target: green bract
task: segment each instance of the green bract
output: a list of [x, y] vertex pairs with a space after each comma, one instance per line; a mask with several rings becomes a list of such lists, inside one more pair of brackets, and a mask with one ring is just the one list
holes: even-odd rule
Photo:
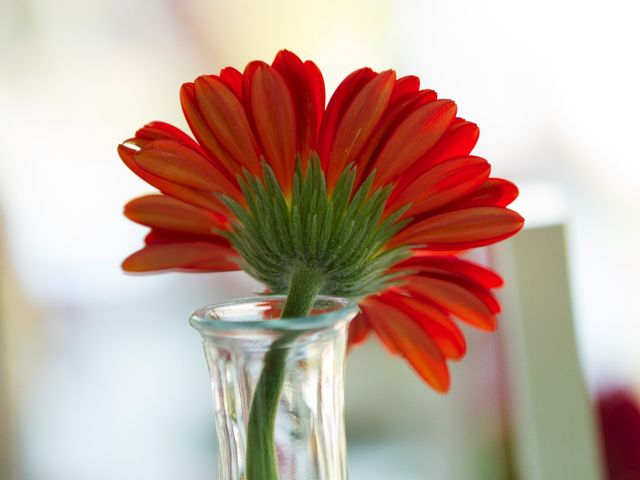
[[263, 179], [244, 172], [239, 180], [246, 202], [246, 208], [227, 196], [221, 197], [238, 219], [233, 221], [234, 228], [224, 234], [242, 257], [242, 268], [264, 284], [274, 293], [287, 294], [292, 276], [300, 272], [308, 272], [320, 279], [320, 294], [356, 298], [380, 291], [391, 285], [400, 272], [389, 272], [390, 266], [411, 255], [408, 245], [389, 249], [385, 244], [408, 223], [408, 219], [399, 220], [407, 206], [383, 218], [384, 206], [391, 192], [391, 186], [371, 190], [375, 172], [371, 173], [365, 182], [354, 191], [355, 167], [351, 165], [344, 170], [331, 194], [327, 193], [324, 174], [317, 155], [312, 154], [307, 170], [304, 174], [299, 163], [294, 178], [291, 198], [287, 200], [271, 168], [263, 161]]

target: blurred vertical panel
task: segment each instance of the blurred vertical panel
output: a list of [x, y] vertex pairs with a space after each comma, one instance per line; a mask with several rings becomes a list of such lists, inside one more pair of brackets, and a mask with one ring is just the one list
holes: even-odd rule
[[23, 291], [15, 275], [4, 234], [4, 222], [0, 216], [0, 480], [14, 480], [23, 478], [20, 462], [23, 452], [19, 450], [21, 445], [20, 424], [20, 401], [30, 382], [30, 371], [37, 353], [27, 343], [27, 336], [33, 328], [33, 323], [38, 311]]
[[12, 428], [10, 410], [9, 370], [8, 363], [7, 317], [8, 311], [8, 304], [7, 287], [8, 279], [6, 274], [8, 261], [3, 242], [3, 225], [0, 221], [0, 479], [7, 480], [12, 479], [12, 468], [13, 458], [11, 446]]
[[5, 294], [6, 286], [6, 278], [5, 272], [8, 262], [4, 247], [2, 222], [0, 222], [0, 479], [11, 479], [11, 473], [12, 456], [11, 447], [11, 430], [9, 408], [9, 372], [7, 354], [6, 326], [7, 322], [6, 317], [7, 310], [6, 305], [7, 299]]
[[561, 480], [570, 479], [595, 480], [602, 478], [599, 451], [593, 415], [577, 353], [566, 259], [564, 226], [557, 224], [528, 229], [513, 239], [492, 249], [498, 269], [504, 274], [506, 285], [501, 298], [505, 311], [502, 329], [510, 394], [516, 452], [520, 471], [518, 478], [525, 480]]
[[8, 388], [8, 376], [4, 346], [6, 343], [4, 332], [4, 315], [0, 314], [0, 479], [11, 479], [11, 463], [12, 459], [10, 434], [10, 426], [9, 422], [10, 418], [8, 402], [9, 393]]

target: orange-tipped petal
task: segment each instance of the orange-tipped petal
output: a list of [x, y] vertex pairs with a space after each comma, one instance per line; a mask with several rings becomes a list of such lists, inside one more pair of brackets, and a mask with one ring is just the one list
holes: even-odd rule
[[123, 162], [138, 176], [157, 189], [166, 194], [193, 205], [201, 207], [226, 216], [228, 209], [213, 193], [197, 190], [174, 183], [152, 174], [143, 169], [136, 163], [135, 159], [136, 151], [123, 145], [118, 145], [118, 153]]
[[382, 117], [389, 102], [395, 82], [395, 71], [386, 71], [379, 74], [368, 82], [354, 98], [339, 124], [334, 138], [329, 160], [327, 174], [327, 186], [331, 189], [347, 165], [352, 162], [358, 162], [360, 152], [363, 148]]
[[482, 330], [493, 331], [498, 327], [494, 312], [473, 292], [454, 281], [414, 275], [406, 277], [407, 282], [405, 287], [414, 298], [422, 298], [451, 313], [462, 320]]
[[256, 143], [243, 107], [236, 95], [218, 78], [214, 76], [202, 76], [196, 79], [194, 86], [195, 96], [200, 111], [209, 129], [219, 142], [225, 153], [232, 159], [228, 163], [234, 163], [244, 167], [256, 176], [260, 171], [259, 161], [256, 151]]
[[422, 245], [431, 250], [442, 250], [467, 249], [491, 244], [509, 237], [515, 234], [522, 228], [524, 220], [519, 214], [508, 209], [497, 207], [479, 207], [460, 210], [450, 211], [418, 221], [401, 232], [390, 242], [391, 247], [403, 244], [416, 245]]
[[393, 347], [393, 351], [405, 358], [419, 375], [436, 390], [440, 392], [448, 391], [450, 384], [449, 372], [444, 358], [440, 350], [428, 334], [422, 329], [420, 325], [407, 315], [398, 309], [380, 301], [370, 297], [360, 306], [376, 333], [386, 345]]
[[183, 243], [155, 244], [148, 245], [128, 257], [122, 264], [123, 269], [128, 272], [147, 272], [167, 270], [204, 271], [214, 272], [219, 271], [233, 271], [238, 269], [237, 262], [237, 254], [230, 248], [207, 242], [187, 242]]
[[491, 169], [487, 161], [479, 157], [459, 157], [439, 164], [428, 170], [402, 190], [396, 189], [388, 204], [388, 211], [394, 211], [398, 208], [409, 203], [412, 204], [405, 216], [413, 216], [436, 209], [462, 197], [480, 187], [488, 177]]
[[134, 222], [151, 227], [182, 232], [204, 235], [216, 234], [224, 227], [217, 217], [211, 212], [201, 209], [164, 195], [148, 195], [134, 199], [127, 203], [124, 210], [125, 216]]
[[295, 168], [297, 127], [297, 122], [293, 98], [281, 74], [273, 68], [267, 65], [259, 65], [251, 75], [250, 98], [250, 105], [255, 127], [268, 162], [272, 167], [277, 178], [286, 195], [290, 192]]
[[339, 124], [354, 98], [370, 80], [374, 78], [377, 74], [369, 68], [362, 68], [352, 73], [342, 81], [333, 94], [330, 99], [323, 117], [320, 129], [318, 151], [322, 164], [324, 170], [327, 171], [329, 156], [335, 135]]
[[180, 185], [214, 193], [223, 193], [234, 198], [239, 199], [241, 195], [239, 189], [226, 178], [215, 166], [199, 153], [189, 148], [175, 142], [164, 140], [159, 140], [150, 143], [144, 148], [135, 154], [134, 161], [144, 170], [156, 176]]
[[473, 281], [488, 289], [501, 287], [504, 283], [501, 277], [494, 271], [486, 267], [470, 261], [453, 256], [441, 256], [433, 255], [428, 252], [424, 255], [418, 251], [411, 257], [397, 264], [395, 268], [399, 270], [415, 270], [421, 273], [440, 275], [446, 274], [459, 276]]
[[446, 313], [432, 305], [423, 301], [418, 300], [411, 297], [393, 292], [389, 292], [382, 295], [380, 299], [389, 304], [401, 310], [416, 321], [434, 341], [445, 357], [453, 359], [459, 359], [463, 357], [466, 352], [466, 342], [462, 332], [458, 326], [448, 317]]
[[422, 106], [414, 111], [404, 119], [384, 146], [374, 165], [379, 173], [376, 178], [376, 185], [383, 185], [396, 178], [412, 165], [439, 141], [455, 117], [456, 109], [455, 103], [449, 100], [437, 100]]

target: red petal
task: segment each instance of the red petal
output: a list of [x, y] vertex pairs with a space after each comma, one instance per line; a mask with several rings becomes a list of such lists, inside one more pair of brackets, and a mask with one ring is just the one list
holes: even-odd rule
[[354, 72], [345, 78], [337, 88], [333, 94], [328, 104], [322, 120], [319, 136], [318, 152], [322, 162], [323, 167], [326, 172], [329, 159], [329, 155], [338, 125], [343, 118], [344, 114], [354, 98], [370, 80], [376, 76], [377, 74], [367, 67]]
[[489, 175], [491, 167], [487, 161], [479, 157], [460, 157], [439, 164], [428, 170], [402, 190], [395, 189], [394, 194], [387, 205], [388, 211], [392, 212], [404, 205], [411, 203], [411, 208], [407, 211], [406, 216], [412, 216], [433, 210], [460, 198], [480, 187]]
[[391, 240], [390, 246], [395, 246], [403, 244], [412, 245], [422, 245], [431, 250], [442, 250], [467, 249], [491, 244], [512, 236], [522, 228], [524, 220], [518, 213], [504, 208], [494, 207], [479, 207], [447, 212], [418, 221], [402, 231]]
[[463, 277], [471, 280], [486, 288], [496, 288], [501, 287], [504, 283], [502, 279], [496, 272], [476, 263], [453, 256], [420, 255], [419, 253], [397, 264], [394, 268], [401, 269], [417, 270], [422, 273], [447, 274], [451, 274]]
[[484, 287], [480, 284], [468, 278], [452, 274], [443, 273], [425, 272], [420, 272], [416, 275], [426, 278], [434, 278], [454, 283], [466, 289], [482, 301], [492, 314], [498, 314], [501, 310], [501, 306], [495, 297], [489, 289]]
[[241, 197], [239, 189], [233, 184], [207, 159], [194, 150], [172, 141], [158, 140], [148, 144], [134, 156], [135, 162], [144, 170], [156, 176], [180, 185], [214, 193], [223, 193], [237, 199]]
[[175, 140], [180, 143], [193, 149], [200, 151], [200, 147], [194, 140], [181, 130], [169, 124], [159, 121], [155, 121], [147, 124], [136, 132], [134, 139], [126, 143], [132, 143], [140, 147], [142, 147], [148, 143], [155, 140]]
[[135, 160], [136, 151], [122, 145], [118, 145], [118, 154], [125, 164], [138, 176], [154, 187], [166, 194], [193, 205], [198, 206], [225, 215], [228, 213], [227, 207], [217, 198], [210, 192], [206, 192], [179, 185], [147, 172], [138, 165]]
[[133, 221], [150, 227], [204, 235], [216, 234], [223, 226], [212, 212], [195, 207], [164, 195], [148, 195], [131, 200], [126, 205], [124, 211], [125, 216]]
[[413, 93], [407, 93], [403, 94], [399, 91], [405, 90], [408, 85], [403, 85], [398, 81], [395, 86], [391, 97], [397, 97], [396, 101], [390, 100], [389, 106], [367, 142], [363, 150], [358, 156], [358, 164], [359, 168], [356, 172], [356, 186], [359, 186], [368, 176], [372, 169], [373, 161], [400, 124], [413, 112], [425, 104], [435, 101], [437, 97], [436, 93], [431, 90], [424, 90]]
[[404, 98], [408, 95], [414, 94], [418, 92], [420, 84], [420, 79], [416, 76], [406, 76], [398, 79], [395, 84], [390, 100], [390, 104], [393, 104], [397, 101]]
[[245, 109], [246, 112], [254, 132], [255, 132], [255, 121], [252, 114], [251, 103], [251, 92], [253, 77], [258, 68], [267, 67], [269, 65], [262, 61], [252, 61], [246, 66], [242, 75], [242, 96]]
[[481, 187], [472, 193], [451, 205], [451, 208], [460, 209], [465, 208], [487, 206], [505, 207], [514, 201], [518, 195], [518, 188], [512, 183], [506, 180], [495, 178], [488, 178]]
[[180, 232], [173, 230], [167, 230], [156, 228], [152, 228], [146, 236], [144, 240], [146, 245], [157, 244], [196, 242], [202, 242], [213, 243], [230, 248], [231, 246], [228, 240], [222, 236], [209, 234], [207, 235], [202, 235]]
[[497, 314], [501, 312], [501, 305], [490, 290], [468, 279], [460, 279], [459, 277], [451, 276], [442, 276], [441, 279], [454, 281], [474, 294], [482, 301], [493, 314]]
[[208, 126], [200, 110], [196, 99], [194, 83], [186, 83], [182, 85], [180, 92], [180, 99], [184, 115], [194, 135], [212, 163], [214, 163], [231, 181], [235, 180], [239, 167], [226, 153], [218, 140]]
[[227, 87], [231, 89], [238, 99], [242, 100], [242, 73], [236, 69], [232, 67], [226, 67], [221, 70], [219, 76], [221, 81], [223, 81]]
[[[313, 61], [305, 61], [304, 65], [308, 81], [312, 94], [313, 104], [316, 105], [316, 139], [319, 134], [319, 131], [325, 109], [326, 99], [325, 85], [323, 76], [320, 70]], [[314, 147], [317, 151], [317, 139]]]
[[250, 104], [256, 130], [268, 162], [272, 167], [286, 195], [290, 192], [295, 165], [297, 131], [295, 109], [291, 93], [281, 75], [274, 69], [267, 65], [259, 65], [251, 76], [250, 97]]
[[368, 82], [354, 98], [344, 114], [335, 134], [328, 163], [327, 180], [328, 189], [331, 189], [347, 165], [352, 162], [356, 162], [360, 160], [359, 154], [380, 120], [389, 102], [395, 82], [395, 72], [387, 71], [379, 74]]
[[311, 151], [317, 149], [317, 138], [321, 117], [324, 110], [324, 83], [321, 73], [312, 62], [303, 63], [298, 57], [289, 51], [283, 50], [276, 57], [272, 66], [281, 74], [293, 96], [297, 122], [297, 132], [296, 151], [301, 155], [304, 171]]
[[455, 282], [447, 280], [420, 276], [408, 276], [405, 287], [414, 298], [422, 298], [451, 313], [462, 320], [482, 330], [492, 331], [497, 328], [497, 322], [494, 314], [481, 299], [471, 291]]
[[423, 157], [419, 159], [405, 172], [398, 182], [398, 186], [401, 190], [407, 183], [435, 165], [450, 158], [462, 156], [470, 154], [478, 140], [479, 132], [477, 125], [459, 118], [455, 118], [447, 131], [442, 137]]
[[[221, 150], [217, 155], [223, 161], [223, 157], [230, 157], [223, 162], [230, 167], [234, 165], [241, 165], [255, 175], [261, 171], [255, 145], [256, 144], [243, 107], [236, 95], [218, 78], [214, 76], [202, 76], [195, 80], [194, 88], [195, 96], [200, 111], [209, 129], [218, 141]], [[240, 172], [236, 171], [232, 173], [238, 174]]]
[[366, 340], [368, 336], [370, 331], [370, 327], [367, 322], [366, 317], [360, 312], [351, 322], [349, 326], [349, 331], [348, 342], [349, 348], [362, 343]]
[[206, 271], [212, 272], [221, 271], [230, 271], [239, 270], [236, 262], [237, 256], [232, 249], [216, 244], [205, 242], [189, 242], [185, 243], [159, 244], [148, 245], [131, 255], [123, 262], [122, 267], [127, 272], [147, 272], [165, 270]]
[[442, 311], [428, 303], [420, 301], [410, 297], [393, 292], [383, 294], [380, 298], [387, 304], [394, 305], [416, 321], [434, 341], [440, 350], [447, 358], [456, 359], [462, 358], [466, 352], [466, 342], [462, 332], [458, 326]]
[[400, 175], [428, 151], [444, 134], [455, 116], [456, 110], [456, 104], [449, 100], [436, 100], [420, 107], [405, 118], [387, 142], [373, 166], [379, 170], [375, 184], [379, 186], [387, 183]]
[[369, 297], [361, 306], [369, 322], [383, 342], [392, 347], [393, 351], [404, 357], [421, 377], [435, 389], [441, 392], [448, 391], [450, 383], [448, 370], [443, 356], [437, 346], [427, 333], [413, 320], [403, 312], [385, 303]]
[[[360, 316], [361, 314], [363, 320], [369, 327], [375, 331], [382, 345], [387, 351], [389, 353], [393, 355], [403, 356], [402, 352], [397, 343], [393, 341], [391, 336], [387, 335], [381, 335], [375, 328], [372, 320], [369, 314], [370, 309], [376, 310], [377, 306], [373, 304], [372, 299], [374, 297], [369, 297], [359, 304], [361, 311]], [[369, 308], [365, 306], [365, 303], [368, 303]], [[387, 318], [387, 322], [392, 321]]]

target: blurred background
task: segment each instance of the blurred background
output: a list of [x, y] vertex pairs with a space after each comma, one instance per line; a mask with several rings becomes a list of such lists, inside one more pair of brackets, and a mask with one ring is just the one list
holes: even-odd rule
[[[0, 480], [215, 479], [215, 442], [206, 368], [197, 333], [185, 321], [194, 307], [248, 294], [259, 288], [243, 274], [126, 276], [118, 268], [122, 259], [142, 244], [144, 229], [124, 219], [122, 204], [151, 189], [126, 169], [116, 155], [116, 145], [149, 120], [159, 119], [186, 128], [178, 100], [179, 84], [231, 64], [241, 69], [250, 59], [270, 60], [284, 47], [320, 65], [330, 94], [342, 78], [361, 65], [419, 75], [423, 85], [457, 101], [460, 115], [481, 125], [481, 137], [475, 152], [492, 162], [494, 176], [507, 177], [523, 187], [519, 207], [531, 228], [563, 224], [566, 249], [549, 259], [548, 280], [569, 279], [574, 329], [567, 338], [568, 356], [577, 351], [576, 372], [595, 412], [614, 412], [594, 415], [597, 432], [617, 432], [611, 425], [631, 425], [640, 385], [640, 303], [637, 299], [640, 233], [640, 158], [636, 147], [640, 102], [639, 31], [640, 5], [634, 1], [550, 1], [327, 0], [323, 2], [184, 0], [0, 0]], [[400, 360], [386, 358], [374, 341], [353, 352], [349, 360], [347, 394], [350, 472], [353, 479], [520, 479], [513, 443], [510, 374], [505, 369], [507, 332], [492, 336], [465, 330], [470, 342], [467, 360], [453, 366], [453, 390], [443, 397], [426, 388]], [[621, 401], [630, 417], [617, 413]], [[554, 337], [553, 328], [541, 334]]]

